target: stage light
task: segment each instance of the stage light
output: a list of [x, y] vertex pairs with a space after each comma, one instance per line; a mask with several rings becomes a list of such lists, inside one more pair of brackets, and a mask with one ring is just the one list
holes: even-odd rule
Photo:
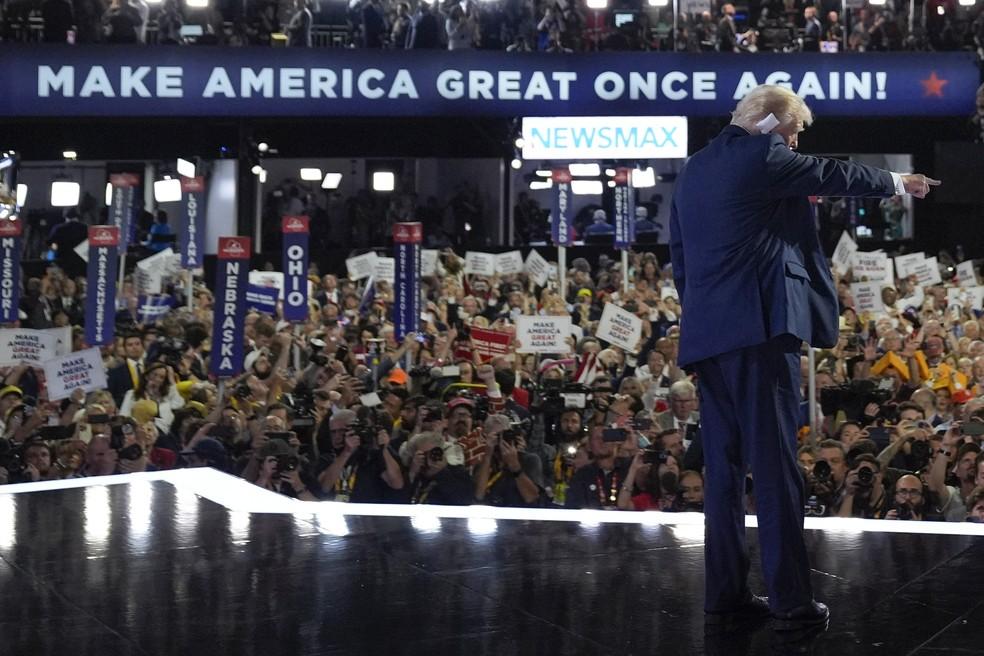
[[552, 180], [548, 179], [541, 181], [534, 181], [530, 182], [529, 187], [532, 190], [544, 190], [552, 188]]
[[539, 177], [552, 178], [552, 171], [549, 169], [539, 169], [534, 173]]
[[266, 153], [269, 149], [269, 145], [265, 142], [260, 142], [257, 146], [257, 150], [261, 153]]
[[112, 205], [113, 191], [113, 187], [111, 183], [107, 181], [106, 185], [104, 198], [105, 204], [108, 207]]
[[330, 172], [325, 174], [321, 187], [324, 189], [333, 190], [337, 189], [340, 185], [343, 175], [339, 173]]
[[51, 205], [54, 207], [72, 207], [78, 205], [80, 194], [80, 184], [73, 181], [55, 180], [51, 185]]
[[177, 160], [176, 168], [179, 175], [188, 178], [193, 178], [196, 174], [196, 167], [194, 163], [188, 160], [179, 157]]
[[524, 148], [525, 144], [525, 140], [521, 137], [515, 139], [514, 144], [516, 149], [521, 150]]
[[975, 5], [976, 1], [977, 0], [958, 0], [958, 4], [961, 6], [967, 7], [971, 7]]
[[607, 9], [608, 5], [608, 0], [587, 0], [586, 5], [589, 9], [596, 10], [602, 10]]
[[262, 168], [258, 163], [251, 168], [251, 172], [255, 175], [259, 175], [263, 169]]
[[880, 6], [885, 4], [887, 0], [870, 0], [869, 4], [875, 6]]
[[571, 180], [571, 186], [572, 192], [576, 195], [599, 195], [603, 193], [603, 186], [600, 180]]
[[77, 152], [73, 150], [67, 150], [63, 152], [63, 158], [69, 160], [77, 160]]
[[207, 8], [209, 5], [209, 0], [187, 0], [186, 5], [192, 8]]
[[654, 7], [665, 7], [669, 5], [669, 0], [648, 0], [649, 6]]
[[174, 202], [181, 200], [181, 184], [179, 180], [167, 178], [163, 180], [154, 181], [154, 193], [155, 201], [159, 203]]
[[321, 181], [323, 177], [322, 173], [320, 168], [300, 168], [300, 176], [301, 180], [308, 181]]
[[266, 183], [267, 179], [267, 170], [261, 168], [261, 169], [258, 175], [258, 179], [259, 183], [263, 184]]
[[616, 174], [616, 170], [612, 168], [606, 168], [605, 171], [605, 175], [609, 177], [614, 177]]
[[390, 192], [395, 190], [395, 174], [390, 171], [376, 171], [373, 173], [372, 182], [373, 190], [380, 192]]
[[572, 163], [568, 166], [571, 175], [576, 177], [580, 176], [591, 177], [595, 177], [601, 175], [601, 170], [599, 164], [595, 163]]
[[521, 169], [522, 167], [522, 160], [518, 158], [513, 158], [511, 161], [510, 165], [512, 169], [517, 170]]
[[28, 190], [28, 186], [25, 184], [17, 184], [16, 191], [16, 206], [21, 207], [25, 206], [27, 197]]
[[656, 176], [652, 167], [648, 167], [644, 169], [638, 168], [632, 171], [631, 178], [631, 183], [634, 188], [646, 188], [655, 186], [656, 182]]
[[613, 188], [617, 185], [616, 184], [614, 180], [611, 180], [607, 181], [607, 185], [609, 188]]

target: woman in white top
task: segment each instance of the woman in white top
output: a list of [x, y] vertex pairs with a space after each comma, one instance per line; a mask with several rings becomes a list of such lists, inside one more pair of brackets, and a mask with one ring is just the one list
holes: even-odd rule
[[150, 365], [143, 373], [135, 390], [127, 390], [120, 408], [120, 414], [124, 416], [131, 416], [132, 408], [137, 401], [147, 399], [156, 402], [158, 407], [158, 416], [155, 420], [155, 424], [163, 431], [168, 431], [174, 418], [174, 411], [184, 406], [185, 402], [177, 390], [173, 371], [167, 365], [158, 362]]

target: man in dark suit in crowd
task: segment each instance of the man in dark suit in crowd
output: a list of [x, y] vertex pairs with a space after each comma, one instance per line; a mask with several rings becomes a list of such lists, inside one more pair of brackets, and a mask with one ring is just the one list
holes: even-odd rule
[[[796, 459], [800, 377], [800, 351], [803, 340], [817, 347], [832, 347], [838, 339], [838, 300], [829, 268], [818, 241], [809, 196], [886, 196], [909, 193], [922, 199], [937, 182], [921, 175], [902, 175], [854, 163], [796, 154], [797, 134], [812, 122], [811, 110], [792, 91], [776, 86], [760, 86], [739, 101], [731, 123], [709, 145], [690, 158], [678, 177], [671, 210], [671, 253], [674, 279], [683, 306], [679, 364], [697, 370], [700, 388], [703, 453], [706, 467], [705, 614], [707, 624], [729, 626], [774, 615], [777, 631], [799, 631], [825, 626], [829, 616], [827, 607], [813, 600], [809, 564], [802, 533], [804, 501], [803, 480]], [[746, 585], [749, 562], [745, 544], [744, 487], [749, 465], [754, 476], [762, 567], [769, 599], [753, 596]]]

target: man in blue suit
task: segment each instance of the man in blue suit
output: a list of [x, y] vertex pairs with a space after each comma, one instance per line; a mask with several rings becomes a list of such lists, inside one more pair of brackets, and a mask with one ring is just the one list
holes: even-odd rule
[[[830, 612], [812, 598], [809, 564], [803, 537], [804, 484], [796, 459], [801, 342], [820, 347], [832, 347], [838, 339], [838, 303], [834, 283], [818, 240], [808, 196], [887, 196], [906, 193], [922, 198], [937, 181], [918, 175], [901, 175], [859, 164], [796, 154], [797, 134], [812, 122], [811, 110], [792, 91], [776, 86], [760, 86], [739, 102], [731, 123], [710, 144], [690, 158], [677, 179], [671, 210], [671, 253], [674, 278], [683, 308], [678, 362], [697, 372], [700, 390], [704, 458], [706, 466], [705, 617], [708, 624], [729, 626], [773, 615], [776, 630], [801, 630], [826, 625]], [[747, 587], [748, 560], [744, 529], [744, 487], [749, 466], [754, 479], [762, 568], [769, 599], [754, 596]]]

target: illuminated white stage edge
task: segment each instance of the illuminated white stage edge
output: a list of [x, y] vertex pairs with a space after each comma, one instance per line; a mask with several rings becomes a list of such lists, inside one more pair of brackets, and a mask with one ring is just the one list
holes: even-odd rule
[[[482, 505], [456, 506], [394, 504], [369, 504], [299, 501], [260, 488], [239, 478], [212, 469], [197, 468], [6, 485], [0, 487], [0, 496], [54, 490], [159, 481], [169, 482], [183, 493], [192, 493], [220, 505], [233, 512], [285, 514], [317, 521], [323, 531], [334, 534], [345, 534], [344, 516], [408, 517], [420, 530], [438, 530], [442, 519], [468, 519], [470, 530], [495, 530], [495, 520], [530, 520], [576, 522], [589, 526], [607, 523], [693, 527], [703, 526], [704, 520], [702, 513], [670, 513], [655, 511], [638, 512], [587, 510], [501, 508]], [[866, 532], [984, 536], [984, 524], [939, 522], [924, 522], [806, 517], [805, 529], [855, 533]], [[757, 528], [756, 516], [746, 516], [746, 527]], [[0, 515], [12, 508], [11, 504], [0, 504]], [[0, 518], [1, 526], [6, 518]]]

